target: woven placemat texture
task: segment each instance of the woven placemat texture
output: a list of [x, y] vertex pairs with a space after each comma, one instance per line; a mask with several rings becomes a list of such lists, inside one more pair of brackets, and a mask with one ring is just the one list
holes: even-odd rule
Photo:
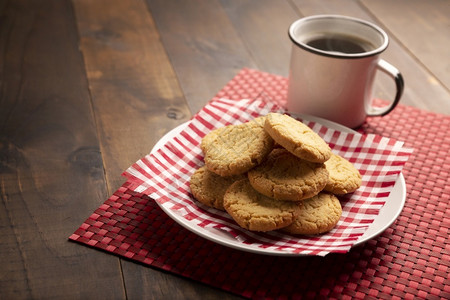
[[[449, 229], [450, 225], [450, 173], [450, 117], [424, 111], [406, 106], [400, 105], [384, 118], [371, 118], [358, 130], [362, 133], [373, 133], [405, 141], [405, 146], [415, 149], [402, 171], [406, 180], [407, 196], [405, 207], [396, 222], [379, 236], [359, 246], [352, 248], [347, 254], [330, 254], [324, 257], [287, 257], [267, 256], [239, 251], [216, 244], [189, 232], [169, 218], [152, 199], [128, 189], [127, 182], [107, 200], [70, 236], [70, 240], [94, 247], [149, 266], [163, 269], [248, 298], [335, 298], [412, 299], [416, 298], [433, 299], [450, 299], [449, 269], [450, 257]], [[249, 69], [244, 69], [219, 92], [215, 98], [225, 97], [231, 99], [254, 98], [264, 90], [268, 97], [282, 104], [286, 96], [287, 78]]]

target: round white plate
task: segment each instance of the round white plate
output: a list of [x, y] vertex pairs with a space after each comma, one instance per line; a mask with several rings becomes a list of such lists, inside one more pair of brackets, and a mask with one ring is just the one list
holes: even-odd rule
[[[192, 232], [207, 239], [222, 245], [236, 249], [260, 254], [286, 256], [305, 256], [305, 254], [297, 254], [280, 250], [273, 250], [261, 248], [243, 243], [224, 232], [213, 228], [203, 228], [187, 220], [183, 217], [179, 215], [174, 211], [161, 204], [156, 201], [163, 211], [176, 222]], [[381, 209], [379, 214], [365, 232], [353, 246], [359, 245], [377, 236], [387, 229], [398, 217], [404, 206], [406, 199], [406, 186], [403, 174], [400, 174], [385, 204]], [[295, 116], [304, 120], [313, 121], [333, 129], [345, 132], [360, 134], [349, 128], [327, 120], [316, 117], [296, 114]], [[173, 129], [161, 138], [152, 149], [151, 153], [162, 147], [168, 140], [175, 136], [187, 126], [188, 122], [186, 122]]]

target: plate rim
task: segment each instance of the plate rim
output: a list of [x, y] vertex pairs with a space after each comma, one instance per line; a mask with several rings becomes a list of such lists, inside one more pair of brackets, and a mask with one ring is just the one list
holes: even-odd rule
[[[385, 204], [380, 210], [380, 212], [375, 219], [369, 226], [363, 235], [353, 244], [351, 248], [359, 246], [383, 233], [388, 228], [396, 221], [403, 210], [406, 200], [406, 185], [404, 177], [401, 172], [394, 185], [393, 189], [387, 199]], [[162, 204], [157, 201], [155, 201], [160, 208], [171, 218], [180, 225], [193, 233], [213, 242], [235, 249], [258, 254], [278, 256], [311, 256], [311, 254], [303, 253], [294, 253], [281, 250], [274, 250], [262, 248], [243, 243], [237, 240], [226, 240], [211, 235], [211, 231], [220, 231], [213, 228], [208, 228], [209, 230], [191, 223], [187, 220]], [[386, 204], [397, 187], [400, 198], [399, 205], [393, 216], [391, 216], [387, 222], [371, 234], [369, 228], [375, 224], [378, 217], [382, 214], [383, 210], [389, 208]], [[304, 114], [288, 113], [294, 117], [315, 122], [328, 127], [345, 132], [361, 135], [362, 134], [346, 126], [318, 117]], [[150, 154], [162, 147], [166, 141], [183, 130], [192, 121], [190, 120], [175, 127], [162, 136], [155, 144], [151, 150]]]

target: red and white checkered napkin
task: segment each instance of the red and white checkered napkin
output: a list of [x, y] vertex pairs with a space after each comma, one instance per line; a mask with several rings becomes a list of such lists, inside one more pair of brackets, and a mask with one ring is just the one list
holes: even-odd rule
[[271, 112], [284, 112], [281, 108], [275, 104], [259, 100], [244, 100], [238, 101], [221, 99], [210, 102], [198, 113], [179, 134], [168, 139], [162, 148], [143, 158], [130, 167], [123, 175], [127, 177], [130, 183], [130, 189], [146, 194], [167, 208], [172, 210], [196, 226], [211, 227], [227, 232], [242, 243], [274, 251], [313, 255], [325, 255], [331, 252], [347, 252], [374, 220], [384, 204], [412, 150], [403, 148], [402, 142], [375, 135], [364, 135], [348, 132], [343, 132], [309, 121], [303, 121], [328, 142], [333, 151], [351, 161], [360, 172], [363, 178], [363, 184], [357, 191], [341, 199], [343, 214], [337, 226], [329, 233], [318, 236], [292, 236], [277, 231], [264, 233], [250, 232], [239, 227], [227, 213], [203, 206], [196, 201], [190, 193], [189, 184], [190, 177], [196, 169], [203, 165], [203, 154], [199, 146], [203, 136], [212, 130], [230, 124], [238, 124]]

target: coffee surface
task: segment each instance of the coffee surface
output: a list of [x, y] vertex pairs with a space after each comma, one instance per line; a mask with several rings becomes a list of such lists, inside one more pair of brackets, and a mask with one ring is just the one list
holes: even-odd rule
[[328, 36], [322, 36], [314, 38], [307, 42], [306, 44], [311, 47], [321, 50], [329, 52], [337, 52], [350, 54], [367, 52], [373, 50], [375, 47], [369, 42], [353, 36], [330, 35]]

